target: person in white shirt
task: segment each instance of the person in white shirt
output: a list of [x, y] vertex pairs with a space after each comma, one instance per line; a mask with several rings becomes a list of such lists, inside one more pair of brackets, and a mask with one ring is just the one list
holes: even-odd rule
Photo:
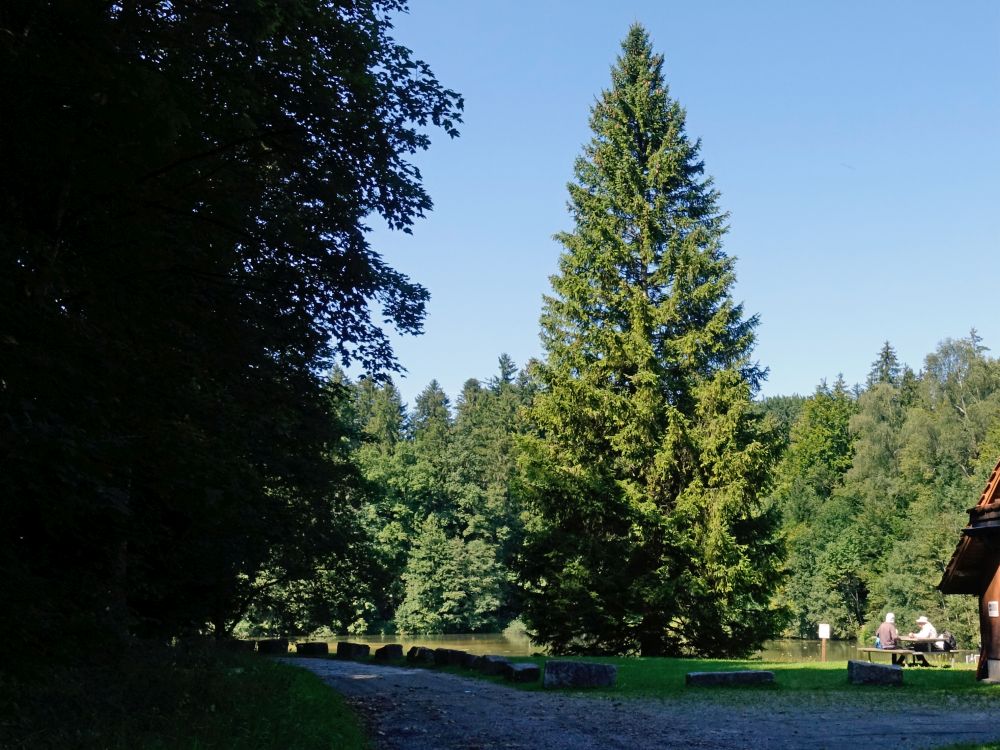
[[[926, 616], [920, 615], [915, 622], [922, 627], [916, 633], [910, 632], [910, 637], [921, 639], [931, 639], [937, 637], [937, 631]], [[918, 643], [914, 645], [914, 650], [929, 650], [927, 643]], [[944, 644], [943, 640], [938, 640], [933, 643], [935, 650], [944, 650]], [[920, 657], [921, 661], [924, 665], [929, 666], [924, 657]]]

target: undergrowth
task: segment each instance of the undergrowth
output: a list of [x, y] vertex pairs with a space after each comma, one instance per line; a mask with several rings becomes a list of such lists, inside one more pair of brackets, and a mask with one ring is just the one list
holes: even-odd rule
[[207, 750], [218, 748], [237, 750], [362, 750], [369, 747], [357, 721], [340, 696], [309, 672], [251, 656], [240, 656], [204, 651], [198, 654], [165, 647], [136, 647], [112, 664], [83, 664], [40, 668], [34, 675], [15, 678], [0, 673], [0, 747], [21, 750], [41, 748], [99, 748], [111, 750]]

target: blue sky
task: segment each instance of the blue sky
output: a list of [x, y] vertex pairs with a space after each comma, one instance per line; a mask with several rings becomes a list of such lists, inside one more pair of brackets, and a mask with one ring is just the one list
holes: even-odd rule
[[498, 355], [507, 351], [519, 365], [541, 354], [537, 320], [560, 250], [551, 235], [571, 226], [565, 205], [574, 160], [589, 137], [589, 108], [610, 79], [608, 74], [631, 22], [641, 22], [664, 59], [670, 94], [687, 109], [689, 135], [702, 138], [706, 172], [714, 177], [731, 224], [725, 251], [738, 257], [735, 297], [760, 318], [756, 358], [771, 371], [762, 395], [811, 393], [822, 378], [862, 382], [883, 341], [890, 340], [903, 360], [916, 368], [942, 338], [965, 336], [974, 325], [997, 356], [1000, 348], [1000, 2], [985, 0], [954, 2], [739, 2], [601, 2], [426, 0], [396, 19], [395, 37], [430, 65], [441, 82], [465, 95], [465, 122], [458, 140], [434, 132], [432, 148], [416, 159], [436, 208], [407, 235], [374, 228], [371, 241], [391, 265], [428, 287], [432, 296], [422, 337], [393, 338], [397, 355], [408, 373], [396, 382], [408, 404], [434, 377], [454, 400], [466, 379], [493, 376]]

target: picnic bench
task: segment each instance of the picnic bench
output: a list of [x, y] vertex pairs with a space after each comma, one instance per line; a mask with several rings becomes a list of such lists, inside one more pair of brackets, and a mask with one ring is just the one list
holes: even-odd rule
[[913, 665], [921, 665], [919, 657], [923, 657], [936, 666], [953, 666], [958, 659], [964, 664], [970, 655], [978, 656], [979, 650], [958, 649], [947, 651], [934, 650], [924, 651], [907, 648], [895, 648], [891, 649], [868, 647], [858, 648], [858, 652], [867, 656], [869, 662], [874, 661], [873, 656], [877, 654], [894, 655], [904, 655], [904, 662]]

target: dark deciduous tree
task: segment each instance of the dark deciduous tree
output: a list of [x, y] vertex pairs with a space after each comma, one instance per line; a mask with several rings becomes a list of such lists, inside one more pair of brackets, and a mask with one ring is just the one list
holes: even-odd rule
[[1, 628], [30, 652], [32, 639], [58, 627], [65, 631], [174, 633], [204, 629], [208, 621], [223, 634], [253, 597], [260, 570], [311, 571], [310, 557], [350, 546], [351, 505], [357, 502], [353, 470], [338, 451], [346, 436], [319, 372], [335, 360], [358, 362], [373, 373], [396, 366], [377, 314], [404, 333], [420, 330], [427, 291], [387, 266], [367, 241], [365, 223], [373, 213], [403, 231], [432, 205], [408, 156], [429, 145], [424, 126], [435, 125], [453, 135], [462, 101], [390, 37], [388, 15], [405, 7], [397, 0], [186, 3], [147, 0], [125, 3], [16, 2], [0, 10], [0, 256], [0, 558], [4, 579]]

